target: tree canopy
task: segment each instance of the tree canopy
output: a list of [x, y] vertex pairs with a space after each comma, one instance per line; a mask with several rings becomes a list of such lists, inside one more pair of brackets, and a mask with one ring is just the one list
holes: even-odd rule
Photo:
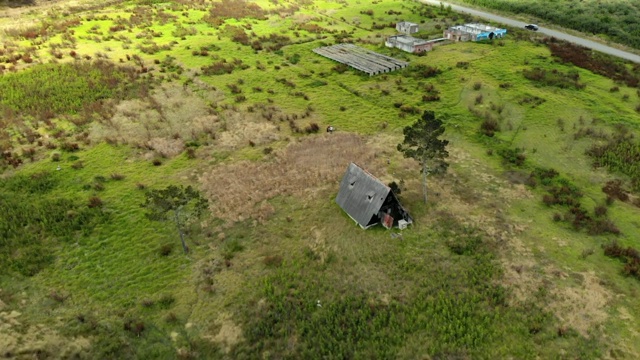
[[167, 188], [159, 190], [152, 190], [147, 192], [145, 202], [140, 205], [148, 210], [145, 215], [149, 220], [156, 221], [164, 221], [170, 219], [174, 222], [179, 233], [184, 252], [188, 253], [189, 250], [184, 239], [184, 235], [185, 227], [193, 220], [198, 218], [207, 207], [207, 200], [201, 197], [198, 191], [191, 187], [170, 185]]
[[436, 117], [433, 111], [424, 111], [423, 116], [412, 125], [408, 126], [403, 129], [404, 137], [403, 143], [397, 145], [397, 149], [407, 158], [413, 158], [421, 164], [421, 169], [423, 176], [423, 190], [425, 204], [427, 201], [427, 185], [426, 178], [428, 174], [442, 173], [446, 171], [449, 165], [445, 160], [448, 156], [448, 151], [445, 149], [449, 142], [438, 138], [444, 133], [445, 129], [441, 120]]

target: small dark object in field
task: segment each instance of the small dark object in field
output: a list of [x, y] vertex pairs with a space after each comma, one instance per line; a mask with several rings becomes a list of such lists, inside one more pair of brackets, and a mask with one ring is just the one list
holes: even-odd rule
[[93, 208], [100, 207], [103, 205], [103, 201], [98, 197], [96, 196], [94, 196], [89, 198], [88, 205], [87, 205], [89, 208]]
[[173, 248], [172, 244], [165, 244], [160, 247], [159, 252], [161, 256], [165, 256], [165, 257], [170, 255], [173, 249]]

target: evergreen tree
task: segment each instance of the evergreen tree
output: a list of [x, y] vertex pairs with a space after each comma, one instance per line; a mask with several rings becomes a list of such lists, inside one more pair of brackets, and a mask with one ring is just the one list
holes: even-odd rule
[[438, 138], [444, 133], [445, 129], [441, 120], [436, 118], [433, 111], [424, 111], [422, 117], [411, 126], [405, 127], [403, 131], [404, 135], [404, 139], [403, 143], [397, 145], [398, 151], [402, 152], [405, 157], [414, 159], [420, 163], [423, 180], [423, 191], [425, 204], [427, 201], [427, 176], [431, 174], [444, 173], [447, 169], [449, 164], [445, 160], [448, 156], [448, 151], [445, 149], [449, 142]]
[[184, 235], [185, 229], [189, 222], [198, 218], [207, 207], [207, 200], [201, 197], [199, 193], [190, 186], [187, 187], [171, 185], [165, 189], [159, 190], [152, 190], [146, 193], [146, 200], [141, 206], [147, 209], [146, 217], [153, 221], [164, 221], [169, 219], [173, 220], [179, 233], [184, 252], [188, 253], [189, 250], [184, 239]]

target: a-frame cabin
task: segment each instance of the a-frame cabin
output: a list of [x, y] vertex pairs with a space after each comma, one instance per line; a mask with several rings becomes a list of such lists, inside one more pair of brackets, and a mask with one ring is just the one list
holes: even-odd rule
[[380, 223], [387, 228], [397, 227], [401, 224], [405, 226], [414, 222], [408, 213], [402, 206], [390, 187], [386, 185], [374, 176], [363, 169], [354, 163], [350, 163], [342, 179], [336, 201], [341, 208], [360, 226], [365, 229]]

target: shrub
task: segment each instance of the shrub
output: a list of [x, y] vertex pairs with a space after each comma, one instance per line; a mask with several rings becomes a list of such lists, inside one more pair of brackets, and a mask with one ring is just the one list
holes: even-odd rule
[[[399, 195], [400, 195], [402, 191], [401, 186], [396, 182], [394, 181], [388, 184], [394, 194]], [[399, 182], [402, 184], [402, 181]]]
[[60, 144], [60, 149], [64, 151], [70, 152], [74, 152], [79, 150], [79, 145], [76, 143], [71, 143], [64, 141]]
[[61, 159], [61, 155], [58, 153], [54, 153], [53, 155], [52, 153], [51, 160], [54, 162], [59, 162]]
[[607, 233], [618, 235], [621, 233], [615, 224], [609, 219], [597, 219], [589, 222], [587, 228], [589, 235], [599, 235]]
[[519, 166], [523, 166], [526, 159], [526, 157], [524, 153], [524, 149], [517, 148], [513, 149], [504, 148], [498, 150], [498, 154], [507, 162], [514, 165]]
[[436, 67], [432, 67], [427, 65], [422, 64], [418, 64], [408, 68], [406, 68], [405, 73], [418, 80], [434, 77], [443, 72]]
[[627, 191], [623, 188], [622, 184], [622, 180], [617, 179], [608, 181], [601, 190], [612, 198], [625, 202], [629, 200], [629, 195]]
[[475, 82], [473, 86], [473, 90], [479, 91], [482, 87], [482, 83], [480, 82]]
[[318, 133], [320, 129], [319, 125], [316, 123], [311, 123], [311, 124], [306, 127], [305, 126], [304, 132], [307, 134]]
[[231, 63], [227, 63], [226, 61], [220, 61], [210, 65], [201, 67], [202, 74], [208, 76], [217, 75], [230, 74], [235, 70], [235, 65]]
[[159, 253], [160, 255], [165, 257], [170, 255], [173, 250], [173, 244], [163, 244], [159, 249]]
[[592, 248], [587, 248], [589, 249], [584, 249], [581, 254], [580, 258], [584, 260], [585, 259], [589, 256], [594, 254], [594, 249]]
[[125, 179], [125, 175], [117, 173], [112, 173], [110, 176], [112, 180], [118, 181], [121, 180]]
[[97, 196], [93, 196], [89, 198], [87, 207], [92, 208], [101, 207], [103, 204], [102, 200], [98, 197]]
[[162, 165], [162, 161], [161, 160], [156, 158], [156, 159], [153, 160], [152, 163], [154, 166], [158, 166]]
[[625, 248], [620, 245], [615, 241], [608, 244], [603, 245], [604, 254], [609, 257], [621, 259], [626, 263], [623, 269], [623, 273], [627, 276], [632, 276], [640, 280], [640, 251], [634, 248], [630, 247]]
[[489, 137], [493, 137], [495, 133], [495, 132], [499, 131], [499, 124], [495, 119], [491, 118], [489, 119], [485, 119], [481, 124], [480, 128], [482, 133], [487, 136]]
[[76, 161], [70, 166], [74, 169], [78, 170], [83, 168], [84, 166], [83, 162], [81, 161]]
[[349, 67], [345, 64], [344, 64], [340, 63], [342, 64], [338, 64], [333, 67], [332, 70], [340, 74], [341, 74], [347, 71]]
[[293, 64], [297, 64], [300, 60], [300, 55], [296, 53], [287, 58], [290, 63]]
[[168, 323], [173, 324], [171, 323], [175, 323], [179, 320], [178, 319], [175, 313], [171, 312], [166, 315], [165, 320]]
[[145, 329], [145, 323], [139, 320], [127, 320], [123, 325], [124, 330], [128, 331], [132, 333], [137, 336], [139, 336], [143, 333]]
[[165, 294], [158, 300], [158, 304], [161, 309], [167, 309], [171, 307], [172, 307], [176, 300], [174, 296], [170, 294]]
[[594, 209], [594, 214], [598, 217], [602, 217], [606, 215], [607, 213], [607, 207], [603, 205], [597, 205]]
[[407, 114], [416, 115], [420, 113], [420, 108], [414, 106], [408, 105], [401, 105], [400, 108], [401, 113]]
[[63, 303], [67, 298], [68, 296], [56, 291], [57, 290], [52, 290], [48, 295], [49, 298], [59, 303]]

